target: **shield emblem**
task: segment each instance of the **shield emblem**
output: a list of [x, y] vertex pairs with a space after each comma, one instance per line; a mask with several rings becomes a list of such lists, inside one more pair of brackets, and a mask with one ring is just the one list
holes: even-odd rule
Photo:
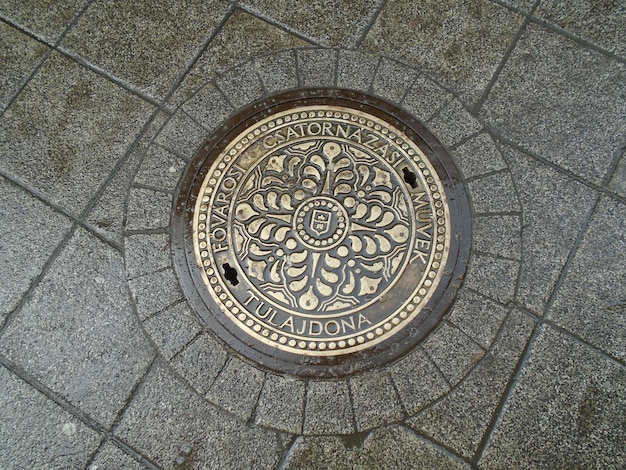
[[311, 216], [310, 223], [310, 229], [320, 237], [326, 234], [330, 231], [330, 224], [332, 213], [326, 210], [320, 209], [314, 209]]

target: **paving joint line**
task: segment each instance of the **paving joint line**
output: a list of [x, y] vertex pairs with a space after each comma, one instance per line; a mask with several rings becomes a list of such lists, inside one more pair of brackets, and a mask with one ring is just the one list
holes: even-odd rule
[[432, 446], [436, 448], [441, 452], [445, 454], [449, 457], [466, 464], [470, 464], [470, 461], [455, 450], [437, 441], [433, 438], [428, 436], [417, 430], [411, 426], [406, 424], [401, 424], [400, 426], [405, 429]]
[[376, 23], [387, 3], [387, 0], [382, 0], [379, 4], [371, 18], [354, 45], [354, 49], [359, 48], [373, 27]]
[[[471, 183], [481, 179], [497, 175], [509, 173], [510, 175], [510, 169], [507, 164], [507, 167], [496, 170], [488, 171], [488, 172], [473, 176], [465, 179], [466, 184], [467, 183]], [[516, 194], [517, 192], [517, 188], [515, 188]]]

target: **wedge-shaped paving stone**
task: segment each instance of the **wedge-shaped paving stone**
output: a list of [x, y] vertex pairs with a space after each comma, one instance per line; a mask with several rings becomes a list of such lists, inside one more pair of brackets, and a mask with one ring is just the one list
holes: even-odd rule
[[307, 392], [303, 434], [308, 435], [331, 434], [349, 434], [354, 432], [354, 422], [348, 384], [346, 381], [310, 381]]
[[239, 63], [252, 57], [260, 57], [271, 52], [294, 47], [305, 47], [312, 44], [244, 11], [236, 9], [209, 44], [169, 101], [172, 106], [177, 106], [189, 97], [194, 90], [216, 76], [216, 73], [220, 73]]
[[0, 177], [0, 286], [0, 319], [2, 319], [16, 307], [21, 297], [28, 289], [32, 281], [38, 276], [49, 257], [71, 227], [72, 221], [49, 207], [6, 179]]
[[583, 224], [597, 198], [596, 194], [587, 187], [536, 161], [516, 151], [504, 146], [504, 154], [511, 166], [511, 171], [515, 179], [523, 208], [523, 255], [517, 299], [526, 307], [538, 314], [542, 313]]
[[626, 158], [623, 154], [616, 168], [609, 184], [610, 188], [621, 196], [626, 198]]
[[21, 87], [27, 80], [36, 67], [44, 57], [48, 48], [27, 36], [21, 32], [4, 23], [0, 23], [0, 112], [6, 108], [12, 98], [17, 94]]
[[271, 93], [281, 90], [296, 88], [298, 84], [297, 69], [296, 67], [295, 54], [292, 50], [288, 50], [255, 59], [255, 64], [256, 70], [266, 90]]
[[172, 265], [170, 250], [169, 237], [168, 233], [161, 233], [157, 234], [138, 234], [125, 237], [125, 264], [128, 277], [132, 279], [143, 275], [150, 274], [168, 267]]
[[591, 220], [581, 244], [578, 248], [549, 314], [551, 320], [609, 354], [622, 360], [626, 360], [626, 265], [626, 206], [603, 196]]
[[131, 188], [128, 198], [126, 230], [134, 230], [161, 229], [169, 226], [170, 218], [170, 212], [172, 208], [172, 195], [169, 193], [142, 188]]
[[[183, 109], [193, 118], [208, 131], [212, 131], [218, 127], [232, 111], [232, 107], [219, 89], [213, 83], [208, 83], [183, 105]], [[184, 128], [179, 126], [185, 122], [184, 116], [180, 116], [180, 121], [175, 121], [170, 124], [177, 127], [179, 132]], [[201, 142], [197, 142], [195, 147], [188, 149], [189, 159], [199, 147]]]
[[365, 39], [363, 47], [371, 51], [391, 53], [400, 60], [422, 65], [444, 80], [446, 84], [469, 94], [476, 100], [488, 83], [522, 22], [522, 16], [490, 1], [467, 0], [443, 7], [437, 0], [430, 0], [417, 3], [411, 0], [393, 0], [387, 2]]
[[21, 0], [2, 0], [0, 3], [0, 14], [3, 18], [7, 18], [14, 23], [47, 41], [54, 42], [59, 38], [69, 25], [72, 20], [88, 2], [88, 0], [44, 0], [25, 2]]
[[505, 304], [514, 300], [515, 289], [520, 269], [520, 263], [516, 261], [498, 258], [488, 255], [475, 254], [471, 257], [466, 278], [466, 286], [479, 292], [503, 304]]
[[337, 82], [337, 87], [359, 90], [367, 92], [371, 87], [373, 78], [376, 74], [380, 58], [376, 55], [366, 54], [361, 52], [346, 50], [340, 50], [338, 59]]
[[403, 413], [390, 376], [386, 373], [381, 371], [376, 371], [369, 373], [357, 376], [350, 379], [350, 385], [353, 402], [357, 431], [360, 432], [382, 424], [386, 424], [399, 421], [403, 418]]
[[228, 354], [224, 347], [219, 343], [208, 333], [203, 333], [186, 346], [180, 353], [171, 360], [171, 363], [177, 372], [181, 374], [199, 394], [205, 395], [224, 366], [227, 360]]
[[209, 400], [239, 417], [245, 420], [249, 419], [257, 403], [257, 400], [263, 383], [265, 373], [233, 356], [227, 363], [216, 379], [206, 395]]
[[87, 69], [54, 52], [5, 113], [0, 124], [0, 154], [3, 169], [41, 192], [48, 198], [78, 216], [134, 140], [148, 117], [151, 108], [149, 104]]
[[99, 233], [117, 243], [122, 243], [126, 200], [131, 183], [152, 139], [164, 122], [166, 117], [165, 113], [158, 113], [151, 123], [144, 130], [142, 135], [131, 150], [125, 161], [116, 171], [105, 185], [102, 192], [87, 215], [86, 220]]
[[264, 93], [264, 91], [258, 75], [253, 60], [229, 70], [216, 80], [217, 84], [229, 99], [236, 109], [262, 97]]
[[520, 212], [520, 206], [510, 174], [507, 172], [501, 172], [476, 179], [468, 183], [469, 190], [472, 200], [474, 212], [478, 214], [509, 212]]
[[626, 450], [623, 439], [626, 432], [626, 396], [623, 392], [626, 387], [626, 372], [623, 366], [599, 354], [568, 336], [546, 327], [539, 335], [531, 350], [531, 354], [506, 404], [479, 463], [479, 467], [484, 469], [518, 467], [531, 468], [623, 468], [626, 464]]
[[413, 69], [394, 60], [383, 57], [380, 61], [377, 71], [372, 84], [372, 89], [375, 94], [382, 97], [391, 102], [399, 103], [404, 97], [417, 76], [417, 72]]
[[119, 253], [87, 232], [79, 229], [60, 254], [2, 337], [0, 352], [52, 390], [107, 427], [112, 423], [155, 353], [141, 332], [131, 308], [124, 279], [123, 263]]
[[[251, 428], [197, 396], [163, 367], [159, 366], [152, 371], [125, 413], [116, 431], [117, 436], [161, 467], [167, 468], [186, 467], [203, 467], [210, 463], [211, 468], [273, 468], [279, 460], [279, 446], [275, 434], [258, 428]], [[241, 450], [245, 442], [245, 451]]]
[[268, 374], [265, 381], [258, 403], [255, 420], [259, 425], [276, 429], [293, 434], [301, 434], [302, 430], [304, 405], [305, 401], [306, 385], [304, 381], [297, 380], [291, 377]]
[[441, 396], [448, 392], [450, 388], [442, 374], [422, 350], [417, 348], [411, 354], [394, 364], [390, 369], [390, 373], [396, 387], [400, 399], [408, 414], [412, 415]]
[[[155, 137], [154, 142], [171, 151], [179, 157], [188, 159], [193, 155], [208, 136], [208, 131], [179, 109], [169, 120]], [[220, 98], [225, 102], [224, 97]]]
[[515, 215], [511, 216], [486, 216], [474, 218], [472, 222], [473, 236], [473, 242], [476, 250], [494, 255], [520, 260], [521, 258], [522, 241], [521, 234], [521, 220], [520, 216]]
[[369, 24], [379, 5], [381, 0], [343, 0], [338, 3], [314, 3], [304, 0], [247, 0], [240, 2], [242, 6], [266, 17], [270, 17], [303, 35], [323, 45], [348, 47], [355, 46], [360, 37]]
[[498, 149], [489, 134], [485, 133], [481, 133], [465, 142], [453, 150], [452, 154], [455, 158], [456, 162], [462, 171], [465, 178], [471, 178], [495, 171], [506, 169], [507, 165]]
[[122, 469], [127, 470], [141, 470], [147, 468], [118, 447], [110, 441], [109, 441], [100, 449], [87, 469], [88, 470]]
[[194, 314], [189, 307], [186, 302], [183, 301], [166, 309], [162, 312], [150, 318], [144, 322], [144, 327], [163, 356], [168, 359], [181, 351], [184, 346], [200, 333], [201, 327]]
[[334, 436], [322, 437], [301, 437], [296, 440], [285, 461], [285, 469], [307, 468], [312, 470], [332, 468], [337, 469], [374, 468], [424, 468], [469, 469], [470, 467], [459, 459], [415, 434], [411, 431], [401, 426], [391, 426], [386, 428], [377, 429], [368, 435], [363, 442], [353, 442], [351, 437], [342, 438]]
[[304, 87], [329, 87], [335, 85], [335, 80], [337, 56], [337, 51], [328, 49], [304, 49], [297, 51], [297, 58], [299, 69], [300, 85]]
[[401, 104], [403, 107], [415, 117], [424, 123], [428, 121], [452, 100], [455, 99], [453, 95], [423, 74], [419, 74], [410, 89], [405, 96]]
[[158, 99], [162, 99], [177, 79], [200, 51], [204, 43], [230, 8], [226, 3], [217, 0], [207, 1], [194, 1], [182, 4], [151, 0], [113, 8], [105, 2], [93, 2], [62, 42], [63, 47]]
[[514, 311], [507, 320], [499, 337], [491, 350], [461, 384], [450, 393], [435, 404], [407, 422], [411, 427], [469, 459], [475, 454], [509, 380], [531, 334], [534, 323], [526, 316]]
[[438, 329], [429, 335], [423, 345], [425, 351], [445, 376], [452, 386], [460, 381], [484, 355], [484, 350], [468, 336], [455, 327], [451, 326], [444, 322]]
[[166, 268], [164, 270], [138, 277], [129, 281], [129, 286], [135, 302], [138, 315], [141, 320], [145, 319], [182, 299], [183, 295], [180, 289], [178, 280], [172, 268]]
[[481, 113], [488, 122], [502, 133], [526, 149], [598, 184], [606, 174], [612, 162], [611, 156], [622, 143], [623, 133], [623, 123], [626, 118], [626, 96], [623, 92], [623, 84], [626, 79], [626, 64], [615, 61], [604, 55], [531, 23], [517, 44], [489, 95]]
[[469, 290], [465, 289], [458, 294], [452, 311], [449, 315], [449, 320], [465, 333], [486, 349], [490, 347], [503, 321], [507, 314], [507, 308], [489, 299]]
[[174, 190], [185, 166], [186, 162], [169, 151], [161, 147], [152, 145], [148, 150], [139, 169], [135, 178], [135, 182], [142, 185], [152, 186], [158, 189], [170, 190]]
[[0, 411], [0, 467], [7, 469], [28, 468], [84, 468], [97, 448], [102, 437], [95, 431], [89, 428], [77, 418], [66, 411], [4, 368], [0, 366], [0, 400], [2, 404]]
[[448, 104], [435, 116], [428, 123], [429, 127], [432, 131], [444, 145], [450, 147], [457, 144], [471, 135], [476, 133], [482, 129], [482, 124], [473, 117], [464, 107], [458, 99], [454, 99]]

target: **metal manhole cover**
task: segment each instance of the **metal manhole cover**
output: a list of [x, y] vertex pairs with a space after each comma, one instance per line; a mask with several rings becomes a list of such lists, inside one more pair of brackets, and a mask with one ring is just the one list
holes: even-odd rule
[[292, 92], [270, 98], [243, 111], [219, 129], [196, 154], [181, 183], [174, 219], [175, 256], [184, 291], [206, 324], [235, 349], [255, 361], [275, 370], [306, 376], [334, 376], [354, 372], [398, 357], [422, 339], [437, 323], [450, 304], [464, 274], [469, 244], [469, 223], [465, 193], [452, 162], [438, 142], [420, 124], [393, 106], [370, 96], [337, 90], [313, 90]]

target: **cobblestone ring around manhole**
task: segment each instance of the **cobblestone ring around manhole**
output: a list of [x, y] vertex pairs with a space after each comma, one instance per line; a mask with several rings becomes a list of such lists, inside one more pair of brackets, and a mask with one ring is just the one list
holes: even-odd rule
[[457, 171], [441, 145], [418, 122], [386, 102], [359, 93], [336, 90], [303, 90], [276, 96], [245, 109], [220, 128], [198, 151], [185, 175], [179, 191], [174, 218], [175, 257], [185, 293], [204, 322], [236, 350], [271, 369], [306, 376], [334, 376], [354, 372], [397, 357], [420, 341], [443, 316], [462, 280], [469, 249], [469, 226], [467, 202]]

